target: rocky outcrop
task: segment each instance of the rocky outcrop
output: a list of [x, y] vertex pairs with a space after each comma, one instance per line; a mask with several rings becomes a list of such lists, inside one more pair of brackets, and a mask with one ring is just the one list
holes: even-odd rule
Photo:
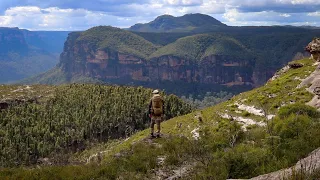
[[311, 58], [317, 61], [320, 61], [320, 38], [314, 38], [306, 47], [305, 49], [307, 49], [305, 50], [311, 53]]
[[69, 78], [77, 76], [84, 76], [98, 79], [106, 82], [114, 80], [118, 80], [146, 82], [155, 82], [168, 81], [173, 82], [180, 81], [188, 83], [221, 84], [228, 86], [239, 85], [252, 85], [254, 80], [252, 80], [254, 65], [249, 60], [235, 59], [225, 55], [216, 56], [209, 56], [198, 62], [173, 56], [162, 56], [158, 58], [147, 59], [143, 59], [130, 54], [120, 52], [110, 49], [100, 49], [89, 43], [80, 42], [76, 40], [79, 35], [78, 33], [71, 33], [65, 45], [64, 51], [61, 55], [59, 66], [67, 73]]
[[298, 88], [307, 87], [307, 89], [309, 92], [314, 94], [314, 95], [313, 99], [309, 102], [306, 104], [312, 106], [320, 110], [320, 94], [317, 89], [319, 89], [320, 85], [320, 67], [318, 61], [317, 63], [313, 64], [317, 66], [316, 70], [313, 72], [307, 77], [303, 80], [302, 81], [297, 87]]
[[[267, 174], [262, 175], [249, 179], [252, 180], [279, 180], [288, 178], [289, 179], [294, 173], [298, 173], [302, 172], [303, 173], [310, 174], [319, 169], [320, 167], [320, 147], [309, 154], [306, 158], [302, 159], [296, 163], [296, 165], [292, 167]], [[227, 179], [230, 180], [242, 180], [240, 179]]]
[[296, 165], [290, 168], [285, 169], [268, 174], [263, 175], [253, 178], [250, 179], [253, 180], [277, 180], [292, 176], [293, 173], [302, 172], [309, 174], [320, 168], [320, 148], [319, 148], [310, 153], [309, 156], [297, 162]]

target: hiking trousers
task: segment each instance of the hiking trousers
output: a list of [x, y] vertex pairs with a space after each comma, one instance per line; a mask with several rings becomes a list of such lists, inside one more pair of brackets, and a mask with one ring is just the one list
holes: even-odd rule
[[159, 135], [161, 128], [160, 123], [161, 125], [162, 117], [160, 116], [152, 116], [151, 118], [151, 122], [150, 126], [152, 135], [154, 132], [154, 125], [157, 124], [157, 132]]

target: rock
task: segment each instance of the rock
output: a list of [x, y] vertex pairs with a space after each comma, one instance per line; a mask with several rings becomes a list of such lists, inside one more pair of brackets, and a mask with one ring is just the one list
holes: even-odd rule
[[314, 59], [316, 61], [320, 61], [320, 38], [315, 38], [306, 46], [305, 50], [311, 53], [311, 59]]
[[307, 174], [308, 174], [317, 169], [320, 168], [320, 148], [316, 150], [309, 154], [309, 156], [299, 161], [298, 161], [296, 165], [290, 168], [285, 169], [271, 173], [252, 178], [252, 180], [274, 180], [283, 179], [286, 177], [290, 177], [294, 171], [297, 172], [301, 170], [303, 168], [304, 171], [305, 169]]
[[194, 116], [195, 120], [196, 120], [200, 123], [202, 123], [203, 122], [202, 111], [199, 113], [198, 113]]
[[314, 96], [310, 102], [306, 103], [307, 105], [312, 106], [320, 110], [320, 101], [319, 97], [320, 93], [320, 66], [318, 66], [315, 71], [310, 74], [311, 75], [307, 77], [296, 87], [299, 88], [305, 87], [307, 88], [306, 90], [314, 94]]
[[159, 165], [163, 165], [167, 157], [168, 156], [160, 156], [158, 157], [157, 158], [157, 164]]
[[9, 106], [9, 104], [5, 102], [0, 102], [0, 110], [3, 109], [7, 109]]
[[49, 158], [39, 158], [37, 161], [37, 163], [41, 165], [48, 166], [52, 165], [52, 163]]
[[116, 153], [114, 156], [115, 158], [119, 158], [123, 156], [124, 155], [120, 153]]
[[295, 69], [303, 67], [303, 64], [299, 63], [290, 63], [288, 64], [291, 69]]
[[279, 76], [287, 72], [290, 68], [290, 66], [288, 65], [284, 67], [275, 73], [273, 77], [269, 79], [271, 80], [268, 81], [273, 81], [277, 79], [279, 78], [277, 77], [281, 77]]
[[182, 127], [182, 123], [180, 122], [179, 124], [177, 121], [176, 126], [176, 128], [180, 129]]

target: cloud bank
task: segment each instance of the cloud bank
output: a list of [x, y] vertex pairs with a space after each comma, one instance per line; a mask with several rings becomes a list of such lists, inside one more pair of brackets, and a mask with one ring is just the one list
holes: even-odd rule
[[168, 14], [176, 16], [180, 16], [189, 13], [201, 13], [208, 14], [228, 25], [235, 25], [239, 26], [246, 25], [307, 25], [320, 26], [320, 0], [221, 0], [45, 0], [1, 0], [0, 9], [0, 26], [9, 27], [18, 27], [33, 30], [84, 30], [97, 25], [110, 25], [120, 27], [128, 27], [136, 23], [144, 23], [152, 20], [159, 15]]

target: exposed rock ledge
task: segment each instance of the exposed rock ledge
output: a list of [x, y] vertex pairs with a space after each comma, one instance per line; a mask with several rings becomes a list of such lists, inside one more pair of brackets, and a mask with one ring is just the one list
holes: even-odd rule
[[[315, 93], [315, 90], [318, 88], [320, 88], [320, 67], [319, 63], [316, 63], [317, 67], [315, 71], [312, 73], [305, 79], [299, 84], [297, 88], [300, 88], [306, 86], [307, 90], [311, 93], [315, 94], [315, 95], [311, 101], [306, 104], [312, 106], [320, 110], [320, 98], [318, 93]], [[310, 87], [307, 87], [308, 86]]]
[[317, 61], [320, 61], [320, 38], [315, 38], [312, 40], [313, 41], [309, 43], [305, 49], [310, 53], [311, 53], [311, 59], [313, 59]]
[[280, 180], [293, 174], [291, 173], [293, 172], [297, 172], [301, 170], [303, 170], [307, 172], [307, 173], [311, 173], [315, 170], [320, 168], [320, 148], [319, 148], [310, 153], [309, 156], [297, 162], [295, 166], [285, 169], [270, 173], [269, 174], [261, 175], [257, 177], [251, 178], [251, 180]]

